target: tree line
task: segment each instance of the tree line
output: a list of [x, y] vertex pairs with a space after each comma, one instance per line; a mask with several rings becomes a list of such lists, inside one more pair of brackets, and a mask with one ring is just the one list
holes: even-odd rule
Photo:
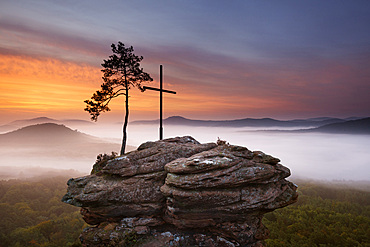
[[15, 246], [15, 247], [32, 246], [54, 247], [67, 246], [81, 246], [79, 242], [78, 237], [82, 230], [86, 225], [82, 219], [78, 208], [62, 203], [61, 198], [66, 192], [67, 187], [66, 185], [67, 177], [54, 177], [56, 178], [45, 179], [34, 181], [16, 180], [0, 181], [0, 247]]
[[299, 198], [298, 202], [285, 208], [279, 209], [265, 215], [263, 222], [270, 231], [270, 238], [266, 241], [267, 247], [287, 247], [294, 246], [309, 247], [330, 246], [335, 247], [340, 246], [344, 247], [365, 246], [370, 246], [370, 192], [359, 190], [344, 186], [338, 187], [333, 187], [312, 182], [303, 182], [298, 184], [298, 188]]
[[[343, 186], [339, 187], [332, 187], [314, 182], [298, 181], [298, 187], [299, 199], [297, 203], [281, 209], [276, 210], [265, 215], [263, 222], [270, 231], [270, 238], [265, 241], [267, 247], [300, 246], [304, 247], [335, 246], [370, 246], [370, 192]], [[68, 177], [55, 177], [35, 181], [17, 180], [0, 181], [0, 247], [25, 246], [33, 246], [54, 247], [65, 246], [76, 247], [81, 245], [78, 239], [79, 235], [86, 226], [79, 213], [79, 209], [61, 202], [62, 196], [66, 193]]]

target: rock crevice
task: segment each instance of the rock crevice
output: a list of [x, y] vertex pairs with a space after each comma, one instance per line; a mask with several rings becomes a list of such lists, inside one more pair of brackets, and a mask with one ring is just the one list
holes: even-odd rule
[[244, 147], [225, 144], [218, 145], [214, 143], [201, 144], [192, 137], [187, 136], [167, 139], [160, 141], [143, 143], [137, 150], [119, 157], [115, 157], [108, 161], [92, 175], [69, 180], [67, 194], [62, 198], [63, 202], [80, 207], [84, 220], [92, 226], [85, 229], [80, 237], [83, 246], [127, 246], [133, 241], [139, 246], [263, 246], [263, 239], [268, 238], [268, 231], [262, 224], [262, 218], [264, 213], [289, 205], [297, 200], [296, 185], [284, 179], [291, 175], [289, 169], [280, 164], [278, 159], [259, 151], [251, 151]]

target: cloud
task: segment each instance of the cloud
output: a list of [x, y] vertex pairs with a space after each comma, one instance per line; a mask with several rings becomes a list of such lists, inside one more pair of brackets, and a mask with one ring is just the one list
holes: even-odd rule
[[[331, 115], [370, 115], [369, 108], [370, 103], [367, 94], [369, 90], [369, 35], [363, 31], [369, 17], [362, 5], [327, 2], [316, 2], [321, 8], [313, 8], [311, 3], [292, 3], [285, 5], [274, 3], [248, 3], [241, 1], [232, 4], [216, 2], [196, 4], [167, 2], [159, 4], [163, 11], [156, 11], [157, 4], [129, 3], [124, 10], [104, 4], [79, 3], [71, 7], [71, 2], [53, 3], [46, 1], [33, 4], [18, 2], [15, 8], [0, 19], [0, 72], [3, 80], [10, 89], [9, 81], [23, 83], [23, 88], [16, 88], [27, 95], [33, 84], [38, 86], [42, 96], [47, 91], [58, 91], [62, 93], [51, 97], [64, 98], [68, 89], [55, 87], [57, 83], [68, 88], [80, 88], [89, 98], [91, 93], [98, 89], [101, 82], [100, 65], [111, 53], [110, 44], [120, 38], [128, 45], [134, 45], [136, 54], [144, 56], [143, 67], [155, 80], [152, 85], [158, 84], [158, 64], [164, 64], [165, 88], [179, 92], [174, 96], [166, 95], [167, 113], [175, 115], [200, 116], [211, 118], [223, 115], [229, 118], [249, 116], [254, 117], [275, 117]], [[157, 95], [132, 91], [132, 107], [135, 111], [155, 113], [150, 105], [157, 101]], [[13, 10], [25, 3], [27, 8]], [[40, 87], [40, 82], [45, 84], [45, 88]], [[70, 102], [65, 104], [73, 107]], [[76, 109], [81, 107], [78, 102]]]
[[13, 20], [8, 20], [0, 19], [0, 31], [3, 35], [0, 41], [1, 41], [0, 53], [10, 55], [25, 55], [37, 57], [51, 57], [56, 59], [60, 59], [78, 62], [90, 63], [92, 64], [98, 62], [96, 57], [104, 56], [109, 52], [110, 47], [104, 44], [102, 40], [91, 39], [91, 37], [85, 37], [80, 34], [73, 33], [68, 30], [58, 29], [52, 29], [44, 25], [33, 22], [31, 25], [26, 22], [17, 22]]
[[[191, 47], [166, 47], [142, 51], [150, 58], [145, 61], [151, 63], [164, 62], [166, 80], [170, 85], [189, 96], [201, 98], [205, 97], [212, 102], [219, 111], [230, 112], [227, 106], [235, 106], [234, 114], [238, 111], [240, 115], [255, 114], [261, 112], [271, 114], [275, 113], [288, 115], [301, 114], [332, 115], [370, 114], [368, 105], [370, 105], [369, 98], [365, 95], [369, 90], [368, 78], [370, 78], [370, 72], [365, 69], [370, 63], [369, 56], [356, 53], [333, 58], [312, 53], [306, 56], [297, 56], [293, 53], [288, 56], [282, 56], [266, 61], [258, 61], [238, 58], [210, 52]], [[216, 102], [225, 102], [223, 107]]]
[[46, 114], [49, 116], [63, 112], [72, 114], [82, 111], [84, 106], [83, 100], [89, 98], [92, 91], [91, 89], [100, 85], [101, 75], [100, 68], [94, 67], [87, 64], [75, 63], [62, 61], [55, 59], [41, 58], [34, 58], [26, 56], [14, 56], [0, 55], [0, 102], [2, 114], [1, 118], [6, 118], [13, 113], [21, 111]]

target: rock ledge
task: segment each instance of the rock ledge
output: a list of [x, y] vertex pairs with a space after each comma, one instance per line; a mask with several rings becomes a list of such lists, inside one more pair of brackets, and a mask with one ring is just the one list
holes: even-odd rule
[[296, 202], [297, 198], [296, 185], [284, 179], [291, 175], [289, 169], [280, 164], [278, 159], [259, 151], [251, 151], [244, 147], [229, 145], [224, 142], [201, 144], [191, 137], [187, 136], [167, 139], [155, 142], [147, 142], [139, 146], [137, 150], [112, 159], [94, 169], [95, 173], [91, 175], [69, 180], [67, 194], [62, 198], [63, 202], [80, 207], [83, 218], [87, 223], [94, 226], [85, 229], [79, 238], [84, 246], [230, 246], [263, 246], [263, 240], [268, 237], [268, 231], [262, 224], [263, 214]]

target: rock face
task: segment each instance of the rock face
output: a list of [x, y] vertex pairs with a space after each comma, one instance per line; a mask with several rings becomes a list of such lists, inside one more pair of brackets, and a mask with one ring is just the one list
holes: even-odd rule
[[143, 143], [137, 150], [120, 157], [116, 157], [94, 168], [94, 174], [68, 181], [68, 191], [61, 201], [80, 207], [84, 220], [92, 226], [85, 229], [80, 237], [83, 246], [255, 246], [263, 246], [263, 239], [268, 238], [268, 231], [262, 224], [262, 218], [264, 213], [289, 205], [297, 200], [296, 186], [284, 179], [290, 175], [289, 169], [279, 164], [280, 160], [259, 151], [253, 152], [244, 147], [229, 145], [224, 142], [201, 144], [191, 137], [178, 137], [160, 141]]

